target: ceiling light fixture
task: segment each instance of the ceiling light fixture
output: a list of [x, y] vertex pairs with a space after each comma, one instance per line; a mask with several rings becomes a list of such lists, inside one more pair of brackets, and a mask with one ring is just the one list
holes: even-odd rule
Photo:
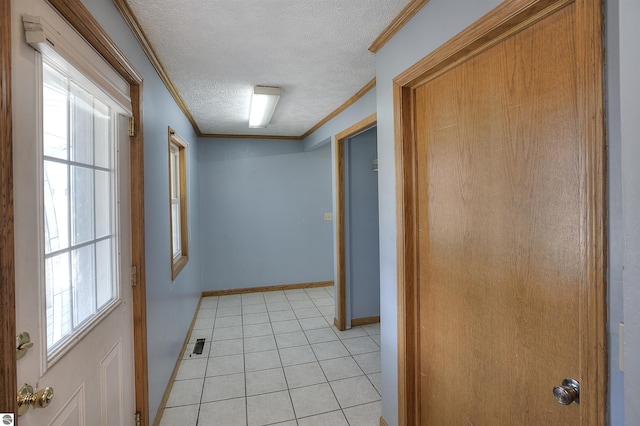
[[251, 102], [249, 124], [249, 128], [266, 128], [270, 121], [281, 94], [281, 89], [277, 87], [258, 86], [254, 86]]

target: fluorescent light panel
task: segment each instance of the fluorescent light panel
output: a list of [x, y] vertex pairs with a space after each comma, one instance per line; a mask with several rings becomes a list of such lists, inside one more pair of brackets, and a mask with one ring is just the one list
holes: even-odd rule
[[249, 125], [250, 128], [266, 128], [270, 121], [281, 94], [281, 89], [276, 87], [254, 86], [251, 102]]

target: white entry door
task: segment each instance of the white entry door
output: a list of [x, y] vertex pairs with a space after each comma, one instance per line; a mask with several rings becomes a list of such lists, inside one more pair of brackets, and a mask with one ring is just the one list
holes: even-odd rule
[[[28, 384], [39, 397], [19, 418], [20, 426], [73, 425], [130, 425], [134, 423], [134, 384], [132, 294], [130, 283], [131, 250], [128, 112], [121, 99], [111, 99], [109, 90], [100, 91], [100, 82], [110, 81], [117, 87], [113, 72], [101, 77], [86, 70], [106, 70], [97, 56], [44, 0], [19, 0], [12, 3], [12, 52], [16, 289], [16, 311], [17, 333], [29, 333], [31, 345], [17, 362], [18, 387]], [[53, 30], [40, 51], [26, 43], [24, 17]], [[38, 407], [50, 392], [54, 396], [45, 408]]]

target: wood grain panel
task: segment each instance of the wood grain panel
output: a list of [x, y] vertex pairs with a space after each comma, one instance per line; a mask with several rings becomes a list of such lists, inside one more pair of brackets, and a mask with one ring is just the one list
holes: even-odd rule
[[435, 77], [441, 73], [488, 49], [503, 40], [542, 19], [574, 1], [575, 0], [525, 0], [521, 1], [506, 1], [501, 4], [427, 56], [406, 70], [395, 78], [394, 82], [402, 86], [416, 87]]
[[[574, 1], [533, 1], [505, 2], [435, 52], [396, 78], [394, 93], [398, 195], [398, 240], [399, 424], [420, 424], [421, 406], [413, 401], [429, 399], [414, 381], [423, 360], [414, 358], [423, 343], [412, 333], [422, 317], [413, 311], [415, 298], [433, 302], [420, 336], [425, 339], [424, 331], [438, 322], [432, 318], [438, 306], [454, 306], [456, 300], [479, 300], [482, 295], [474, 286], [445, 287], [456, 290], [448, 294], [427, 288], [421, 293], [415, 282], [419, 279], [437, 278], [454, 282], [461, 277], [471, 279], [468, 265], [450, 269], [451, 258], [440, 253], [430, 268], [416, 271], [417, 260], [434, 252], [433, 241], [448, 249], [490, 235], [492, 217], [486, 214], [470, 219], [442, 221], [447, 215], [455, 217], [467, 205], [479, 205], [480, 197], [502, 206], [509, 195], [516, 209], [501, 211], [500, 215], [516, 232], [511, 242], [520, 246], [488, 260], [504, 262], [525, 285], [495, 295], [487, 310], [510, 293], [523, 309], [511, 309], [512, 315], [522, 315], [497, 330], [520, 343], [521, 356], [534, 346], [531, 337], [520, 332], [523, 320], [538, 329], [549, 323], [548, 309], [564, 311], [575, 302], [568, 316], [579, 322], [570, 352], [578, 357], [570, 367], [584, 386], [581, 406], [549, 408], [573, 410], [579, 424], [604, 424], [606, 415], [606, 321], [604, 206], [604, 152], [601, 23], [600, 1], [582, 0]], [[465, 335], [457, 352], [483, 355], [477, 334], [486, 333], [486, 318], [478, 317], [477, 305], [461, 303], [457, 317], [442, 324]], [[501, 49], [513, 42], [512, 53], [478, 74], [508, 70], [508, 90], [495, 86], [495, 80], [478, 83], [468, 73], [456, 74], [455, 68], [492, 48]], [[538, 312], [532, 306], [540, 302], [530, 290], [535, 287], [550, 288], [551, 281], [564, 282], [568, 279], [576, 292], [567, 306], [547, 298]], [[492, 125], [513, 136], [502, 154], [486, 155], [488, 141], [497, 141], [492, 128], [477, 148], [461, 143], [473, 133], [485, 134]], [[551, 22], [568, 13], [573, 17], [555, 35], [538, 37], [537, 41], [522, 41], [527, 30], [543, 20]], [[423, 173], [442, 175], [437, 203], [423, 184], [419, 192], [427, 201], [417, 204], [416, 169], [423, 163]], [[416, 252], [416, 214], [431, 214], [446, 226], [429, 229]], [[487, 181], [496, 182], [495, 170], [501, 170], [514, 182], [512, 191], [477, 192]], [[502, 119], [478, 120], [478, 115], [495, 112], [494, 106], [481, 103], [496, 93], [496, 103], [512, 100]], [[444, 143], [415, 153], [416, 138], [435, 136], [451, 142], [453, 149], [443, 149]], [[451, 74], [454, 82], [438, 94], [413, 89]], [[566, 111], [556, 110], [557, 101], [568, 91], [573, 93], [573, 120], [565, 127]], [[511, 424], [525, 424], [536, 415], [530, 413], [536, 399], [514, 396], [525, 403], [527, 413], [516, 414]], [[517, 58], [554, 57], [549, 68], [524, 61], [524, 72], [514, 72]], [[493, 290], [500, 281], [495, 277], [494, 264], [482, 266], [481, 262], [474, 265]], [[557, 253], [578, 240], [578, 270]], [[412, 119], [419, 106], [430, 110], [424, 132], [414, 129]], [[458, 252], [488, 259], [492, 248], [510, 246], [493, 242], [480, 251], [469, 246]], [[571, 160], [567, 160], [565, 143], [556, 141], [568, 137], [579, 144]], [[504, 370], [520, 380], [529, 379], [518, 362]], [[559, 131], [529, 125], [528, 120], [550, 119]], [[499, 380], [477, 368], [472, 381]], [[545, 370], [537, 364], [558, 364], [545, 355], [529, 370]], [[545, 269], [526, 267], [528, 261], [544, 259]], [[553, 332], [547, 346], [551, 353], [560, 345]], [[551, 197], [536, 192], [542, 187], [553, 187], [557, 192]], [[474, 90], [463, 95], [459, 89], [472, 79]], [[480, 159], [502, 165], [473, 168]], [[549, 202], [554, 197], [567, 196], [576, 202]], [[465, 362], [457, 353], [446, 359], [448, 363]], [[474, 325], [472, 334], [459, 325], [466, 320]], [[513, 102], [516, 86], [526, 102]], [[531, 164], [549, 161], [557, 167], [538, 167]], [[547, 380], [546, 393], [561, 380]], [[492, 416], [483, 422], [490, 424], [505, 422]], [[450, 408], [448, 422], [462, 410]], [[485, 357], [487, 370], [497, 357]], [[540, 424], [556, 421], [541, 415]], [[485, 393], [471, 386], [471, 396]], [[524, 320], [526, 311], [540, 314]], [[506, 409], [502, 406], [493, 411], [501, 416]], [[519, 141], [536, 140], [526, 148]], [[548, 148], [555, 143], [562, 145], [558, 151]], [[429, 121], [441, 112], [438, 124]], [[570, 183], [558, 177], [567, 172]], [[448, 383], [438, 383], [438, 393]], [[568, 51], [559, 55], [559, 45]], [[429, 239], [432, 231], [440, 239]], [[454, 370], [449, 381], [456, 382]], [[514, 350], [511, 345], [501, 350]], [[550, 209], [538, 207], [550, 204]]]
[[0, 356], [2, 360], [0, 367], [0, 401], [0, 411], [7, 412], [15, 412], [17, 387], [16, 378], [16, 339], [15, 293], [14, 240], [13, 191], [13, 156], [12, 133], [11, 80], [11, 0], [0, 0], [0, 346]]
[[420, 409], [419, 399], [420, 395], [417, 383], [418, 359], [416, 348], [420, 347], [417, 330], [419, 319], [417, 312], [416, 282], [417, 278], [417, 243], [415, 238], [417, 227], [416, 210], [414, 206], [416, 187], [414, 168], [415, 164], [413, 125], [411, 121], [413, 106], [412, 89], [394, 84], [394, 98], [395, 146], [397, 194], [396, 205], [397, 229], [397, 253], [398, 347], [398, 411], [400, 425], [415, 425], [419, 421]]
[[149, 425], [148, 376], [148, 369], [146, 295], [146, 282], [144, 196], [144, 138], [142, 116], [143, 118], [143, 83], [136, 85], [131, 85], [132, 108], [135, 120], [135, 135], [131, 139], [130, 153], [131, 157], [131, 222], [132, 264], [137, 266], [137, 283], [133, 290], [133, 310], [135, 365], [135, 379], [136, 411], [141, 414], [141, 426]]
[[377, 122], [377, 113], [373, 113], [360, 121], [354, 124], [346, 129], [335, 135], [335, 139], [338, 141], [343, 141], [367, 130], [375, 126]]
[[142, 77], [132, 64], [86, 8], [79, 0], [47, 0], [82, 36], [89, 44], [93, 46], [100, 55], [126, 80], [131, 84], [138, 84], [142, 82]]
[[588, 391], [581, 395], [581, 403], [590, 408], [581, 412], [581, 424], [604, 424], [607, 417], [607, 408], [604, 402], [604, 397], [607, 393], [608, 376], [607, 363], [607, 331], [606, 327], [607, 307], [606, 267], [607, 263], [607, 238], [604, 220], [606, 216], [606, 152], [604, 148], [606, 140], [605, 125], [603, 74], [604, 55], [602, 30], [603, 26], [602, 6], [599, 0], [577, 1], [576, 20], [576, 56], [578, 64], [577, 73], [577, 104], [581, 106], [578, 115], [577, 137], [584, 142], [581, 172], [582, 195], [589, 208], [583, 212], [582, 225], [586, 228], [583, 254], [589, 271], [581, 283], [581, 310], [580, 349], [581, 353], [593, 355], [586, 359], [583, 368], [591, 373], [584, 377], [582, 383]]
[[336, 174], [336, 186], [335, 191], [336, 195], [334, 220], [336, 236], [336, 302], [337, 310], [335, 319], [337, 328], [342, 331], [346, 330], [346, 264], [345, 231], [344, 180], [345, 169], [344, 148], [344, 139], [340, 139], [336, 138], [335, 153], [334, 161]]
[[365, 325], [372, 324], [380, 323], [380, 316], [370, 316], [372, 317], [353, 318], [351, 321], [351, 326], [353, 327]]
[[[422, 421], [428, 424], [463, 423], [468, 419], [478, 424], [519, 424], [570, 423], [578, 414], [578, 405], [563, 407], [550, 398], [550, 392], [563, 376], [581, 378], [580, 359], [564, 356], [579, 347], [579, 284], [582, 272], [580, 217], [580, 142], [577, 138], [576, 65], [572, 40], [574, 8], [569, 6], [416, 89], [416, 122], [419, 222], [420, 293], [421, 391]], [[515, 382], [527, 393], [512, 393], [510, 384]], [[457, 397], [465, 403], [442, 403]], [[493, 398], [477, 398], [491, 393]], [[558, 314], [564, 326], [558, 327]]]

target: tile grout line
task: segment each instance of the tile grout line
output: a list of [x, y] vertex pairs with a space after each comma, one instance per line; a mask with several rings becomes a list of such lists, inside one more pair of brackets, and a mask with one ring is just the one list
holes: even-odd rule
[[[289, 397], [289, 401], [290, 401], [294, 416], [294, 420], [298, 425], [297, 419], [297, 415], [295, 407], [290, 391], [289, 382], [285, 373], [284, 366], [280, 352], [280, 348], [278, 346], [277, 341], [275, 337], [275, 333], [272, 326], [271, 326], [275, 342], [276, 340], [276, 348], [280, 362], [283, 374], [287, 388], [287, 393]], [[269, 316], [269, 322], [271, 325], [271, 319]], [[288, 301], [288, 302], [290, 306], [290, 301]], [[295, 310], [294, 313], [295, 316]], [[286, 294], [285, 297], [286, 299]], [[305, 338], [306, 340], [306, 335]]]
[[247, 381], [246, 360], [245, 335], [244, 337], [244, 307], [242, 304], [242, 296], [240, 300], [241, 305], [240, 306], [241, 333], [242, 343], [243, 367], [243, 374], [245, 386], [245, 394], [244, 398], [245, 402], [245, 424], [248, 426], [249, 422], [249, 417], [248, 408], [249, 404], [248, 399], [248, 385]]
[[[264, 297], [264, 292], [261, 292], [261, 302], [265, 304], [266, 315], [271, 333], [269, 334], [273, 339], [277, 353], [286, 388], [293, 411], [294, 417], [293, 421], [296, 423], [301, 419], [328, 414], [336, 411], [340, 411], [347, 423], [350, 424], [344, 409], [340, 404], [336, 394], [312, 346], [307, 333], [316, 330], [316, 328], [305, 329], [302, 324], [291, 303], [293, 300], [304, 300], [295, 298], [290, 301], [286, 293], [284, 293], [285, 298], [292, 312], [301, 333], [306, 343], [281, 348], [278, 343], [273, 327], [273, 322], [267, 305], [267, 301]], [[311, 350], [315, 360], [310, 362], [316, 363], [320, 366], [320, 370], [324, 379], [324, 383], [328, 384], [332, 394], [338, 404], [340, 410], [331, 410], [299, 418], [293, 402], [289, 380], [286, 375], [281, 353], [281, 349], [285, 349], [299, 347], [303, 347], [308, 346]], [[312, 298], [310, 294], [304, 291], [306, 299], [310, 300], [314, 306], [311, 307], [318, 310], [321, 316], [308, 318], [321, 318], [328, 324], [317, 329], [327, 329], [330, 330], [336, 335], [337, 339], [324, 342], [316, 342], [317, 344], [324, 343], [338, 342], [347, 349], [348, 356], [357, 367], [360, 374], [354, 377], [360, 377], [363, 375], [367, 377], [367, 383], [373, 387], [378, 396], [377, 400], [355, 405], [351, 408], [374, 403], [380, 401], [380, 393], [368, 375], [356, 360], [356, 355], [361, 355], [378, 352], [381, 346], [371, 337], [379, 333], [371, 334], [376, 330], [370, 330], [363, 328], [364, 336], [354, 336], [350, 338], [367, 337], [373, 340], [378, 348], [377, 351], [364, 352], [361, 354], [352, 354], [350, 350], [344, 345], [344, 341], [350, 339], [341, 337], [340, 333], [333, 329], [330, 323], [316, 304], [315, 300], [320, 298], [319, 295], [313, 295], [317, 298]], [[245, 313], [245, 306], [251, 306], [260, 304], [262, 303], [249, 303], [243, 304], [242, 298], [240, 298], [240, 317], [241, 327], [240, 325], [242, 344], [242, 352], [245, 400], [245, 411], [246, 423], [249, 424], [248, 407], [248, 381], [246, 367], [246, 362], [247, 348], [245, 344], [246, 337], [244, 330], [245, 325], [244, 320], [245, 315], [250, 315], [250, 313]], [[213, 356], [214, 346], [213, 334], [217, 324], [218, 317], [217, 312], [214, 316], [207, 359], [207, 365], [205, 369], [199, 407], [198, 408], [196, 424], [200, 424], [200, 417], [202, 401], [204, 394], [204, 381], [206, 381], [209, 361]], [[259, 394], [257, 395], [263, 395], [280, 391], [272, 391]], [[336, 381], [349, 379], [349, 377], [341, 379], [337, 379]], [[300, 386], [300, 388], [308, 387], [314, 385]], [[221, 307], [217, 301], [216, 308]], [[301, 364], [294, 364], [290, 366], [303, 365]], [[279, 303], [279, 301], [271, 301], [274, 303]], [[327, 294], [330, 292], [324, 289]], [[198, 309], [205, 309], [203, 306]], [[301, 310], [307, 308], [297, 308]], [[282, 335], [288, 333], [278, 333]], [[205, 307], [211, 309], [211, 306]], [[329, 359], [343, 358], [339, 357]]]
[[[216, 312], [213, 318], [211, 331], [210, 338], [209, 351], [206, 358], [207, 360], [206, 365], [204, 370], [203, 383], [199, 402], [198, 407], [196, 419], [196, 426], [200, 423], [200, 414], [202, 406], [202, 399], [203, 399], [208, 367], [209, 363], [209, 357], [212, 349], [213, 341], [213, 330], [215, 327], [217, 316], [217, 312], [218, 300], [216, 300]], [[201, 307], [198, 308], [197, 316], [199, 316]], [[206, 339], [205, 342], [206, 345]]]

